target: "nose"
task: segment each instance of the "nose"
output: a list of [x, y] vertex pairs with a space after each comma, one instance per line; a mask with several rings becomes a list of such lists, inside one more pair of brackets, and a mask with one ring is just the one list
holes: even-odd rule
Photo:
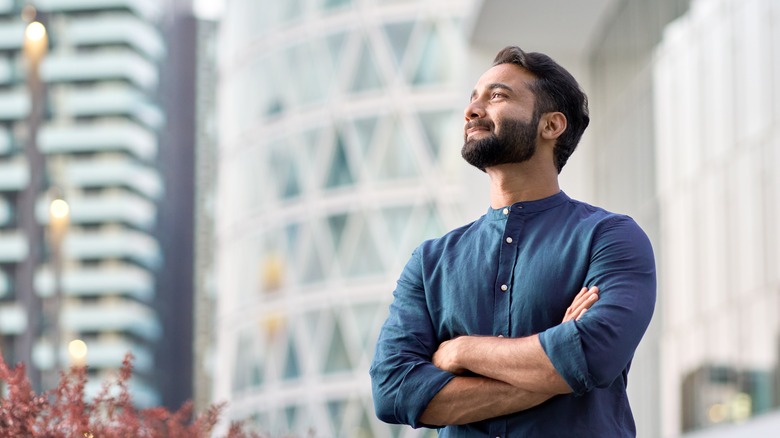
[[480, 99], [474, 99], [467, 105], [464, 111], [464, 116], [467, 121], [478, 118], [481, 118], [485, 116], [484, 107], [482, 104]]

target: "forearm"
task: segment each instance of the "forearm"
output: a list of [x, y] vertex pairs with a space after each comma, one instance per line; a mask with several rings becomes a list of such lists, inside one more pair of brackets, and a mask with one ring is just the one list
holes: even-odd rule
[[528, 409], [538, 405], [551, 398], [554, 394], [535, 393], [521, 389], [500, 381], [483, 377], [459, 377], [453, 379], [436, 394], [421, 416], [420, 421], [427, 425], [434, 426], [457, 425], [470, 423], [513, 413]]
[[542, 348], [537, 335], [523, 338], [473, 337], [464, 337], [458, 340], [463, 343], [458, 349], [457, 361], [459, 366], [476, 374], [507, 383], [519, 389], [537, 393], [563, 394], [572, 393], [571, 389], [563, 378], [556, 370]]

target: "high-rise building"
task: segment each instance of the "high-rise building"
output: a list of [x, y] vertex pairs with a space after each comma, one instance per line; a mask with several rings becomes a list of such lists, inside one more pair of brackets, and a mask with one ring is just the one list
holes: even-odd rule
[[214, 401], [229, 400], [228, 416], [256, 423], [258, 429], [276, 434], [290, 431], [305, 437], [310, 429], [317, 436], [418, 436], [425, 432], [385, 425], [376, 419], [371, 398], [368, 368], [378, 331], [390, 303], [397, 275], [418, 243], [462, 223], [460, 211], [464, 203], [459, 176], [460, 110], [469, 93], [461, 89], [465, 48], [463, 26], [471, 1], [276, 1], [239, 0], [228, 2], [220, 29], [218, 182], [215, 249], [217, 302]]
[[[192, 241], [191, 210], [177, 220], [169, 210], [188, 191], [171, 183], [187, 171], [170, 172], [169, 162], [187, 163], [187, 150], [166, 129], [173, 126], [184, 132], [187, 118], [169, 111], [174, 85], [168, 74], [171, 56], [167, 10], [157, 0], [42, 0], [34, 2], [6, 0], [0, 2], [0, 117], [2, 221], [0, 225], [0, 327], [3, 355], [8, 362], [25, 361], [34, 382], [48, 388], [56, 379], [56, 370], [77, 362], [87, 362], [91, 378], [87, 390], [92, 393], [119, 366], [126, 352], [134, 354], [135, 375], [130, 387], [137, 405], [152, 406], [170, 399], [175, 404], [189, 397], [189, 356], [184, 355], [179, 371], [187, 380], [186, 387], [171, 398], [160, 388], [171, 360], [160, 359], [159, 344], [176, 324], [168, 307], [178, 292], [184, 315], [190, 312], [185, 299], [192, 288], [183, 280], [172, 289], [160, 272], [192, 274], [191, 264], [180, 271], [178, 247]], [[45, 25], [48, 49], [36, 70], [24, 52], [36, 34], [25, 35], [25, 25], [34, 18]], [[60, 246], [51, 239], [60, 231], [57, 218], [49, 213], [50, 202], [57, 197], [67, 202], [67, 226]], [[186, 240], [171, 241], [175, 226], [186, 235]], [[173, 341], [165, 349], [176, 351]], [[187, 337], [176, 339], [187, 345]]]

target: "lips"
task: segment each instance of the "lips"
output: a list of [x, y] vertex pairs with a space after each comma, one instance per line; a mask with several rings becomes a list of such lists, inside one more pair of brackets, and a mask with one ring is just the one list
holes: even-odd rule
[[467, 137], [473, 134], [480, 132], [491, 132], [491, 127], [489, 123], [473, 121], [467, 123], [465, 129], [465, 133]]

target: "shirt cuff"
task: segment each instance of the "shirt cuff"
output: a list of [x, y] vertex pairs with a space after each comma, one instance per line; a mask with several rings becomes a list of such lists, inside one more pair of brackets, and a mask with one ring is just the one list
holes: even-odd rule
[[455, 375], [440, 369], [429, 363], [421, 363], [416, 365], [405, 375], [400, 387], [394, 406], [396, 415], [403, 423], [408, 424], [414, 428], [431, 427], [420, 422], [419, 419], [433, 398]]
[[575, 321], [570, 321], [553, 327], [539, 334], [539, 339], [543, 349], [557, 371], [571, 388], [576, 396], [582, 395], [592, 389], [593, 385], [589, 375], [580, 337]]

